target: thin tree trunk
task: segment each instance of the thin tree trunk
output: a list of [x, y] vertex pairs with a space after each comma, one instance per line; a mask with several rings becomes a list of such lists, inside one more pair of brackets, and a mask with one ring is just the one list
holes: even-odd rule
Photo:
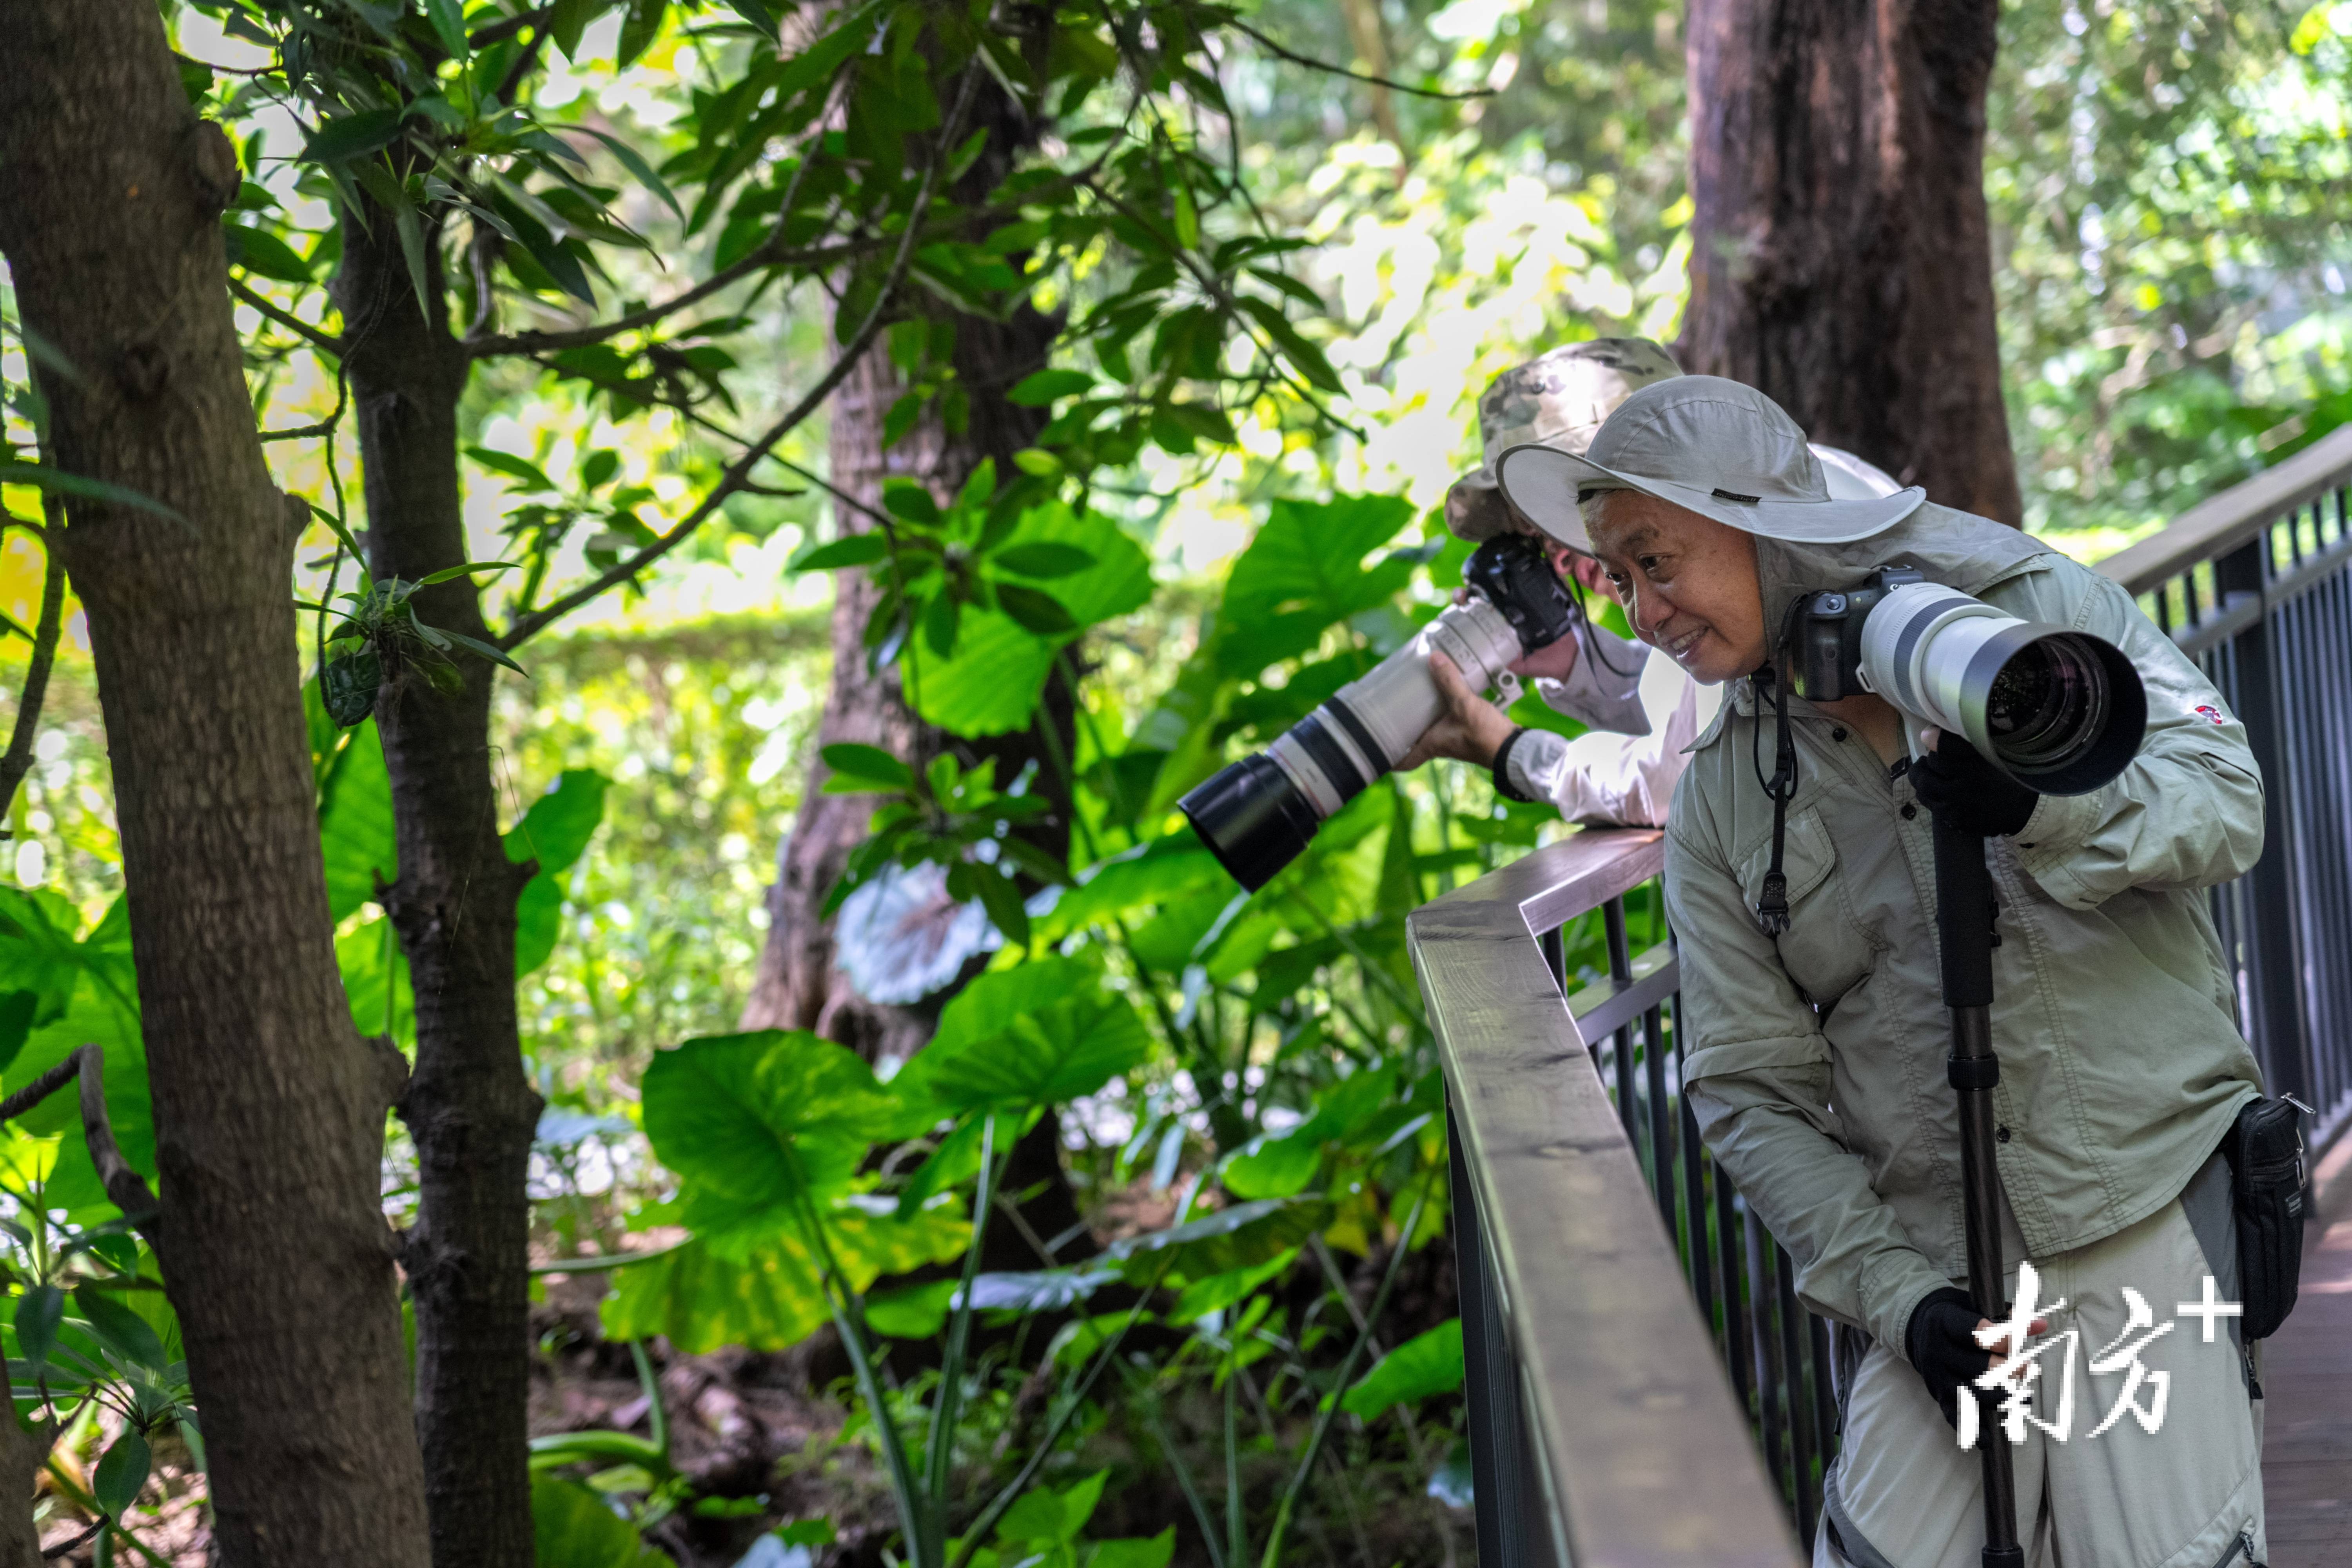
[[1694, 225], [1690, 297], [1679, 353], [1685, 369], [1744, 381], [1779, 400], [1813, 438], [1853, 450], [1942, 502], [2016, 524], [2022, 510], [2001, 393], [1982, 155], [1998, 6], [1993, 0], [1693, 0], [1687, 26]]
[[43, 1568], [40, 1525], [32, 1515], [36, 1487], [53, 1440], [46, 1423], [38, 1429], [27, 1430], [13, 1412], [0, 1413], [0, 1568]]
[[[522, 1069], [515, 986], [516, 900], [532, 868], [509, 862], [502, 846], [488, 734], [494, 666], [461, 653], [462, 690], [442, 694], [415, 668], [388, 674], [375, 708], [396, 816], [397, 877], [382, 896], [406, 957], [415, 1000], [415, 1069], [397, 1109], [417, 1149], [419, 1215], [401, 1251], [416, 1310], [415, 1429], [423, 1453], [435, 1568], [530, 1568], [532, 1549], [527, 1462], [529, 1152], [541, 1102]], [[457, 408], [469, 363], [449, 331], [438, 238], [427, 236], [427, 297], [421, 310], [392, 220], [377, 212], [371, 228], [345, 217], [343, 263], [335, 281], [363, 457], [370, 564], [374, 575], [414, 581], [467, 560], [457, 467]], [[475, 584], [461, 578], [420, 590], [413, 602], [427, 625], [488, 640]]]
[[215, 221], [239, 184], [234, 149], [189, 109], [155, 6], [142, 0], [9, 0], [0, 6], [0, 231], [24, 322], [64, 359], [38, 368], [52, 418], [44, 460], [172, 510], [74, 495], [60, 546], [87, 615], [110, 753], [161, 1174], [160, 1260], [183, 1334], [208, 1448], [217, 1561], [229, 1566], [359, 1564], [424, 1568], [428, 1544], [392, 1272], [393, 1240], [377, 1205], [383, 1118], [395, 1078], [353, 1031], [334, 963], [302, 709], [290, 572], [305, 511], [273, 488], [254, 426]]

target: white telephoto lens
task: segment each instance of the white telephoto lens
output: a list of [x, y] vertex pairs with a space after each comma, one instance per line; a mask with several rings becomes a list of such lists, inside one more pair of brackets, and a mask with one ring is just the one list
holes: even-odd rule
[[1341, 688], [1327, 707], [1341, 710], [1353, 720], [1360, 749], [1377, 749], [1381, 754], [1370, 760], [1372, 775], [1391, 770], [1439, 717], [1444, 708], [1429, 663], [1432, 652], [1443, 652], [1455, 664], [1472, 691], [1488, 690], [1521, 652], [1517, 637], [1501, 613], [1485, 600], [1474, 597], [1465, 604], [1448, 606], [1440, 616], [1365, 676]]
[[1895, 589], [1870, 613], [1862, 631], [1861, 670], [1864, 684], [1906, 714], [1963, 737], [1979, 754], [2018, 781], [2050, 795], [2085, 794], [2115, 777], [2137, 752], [2146, 726], [2146, 696], [2139, 675], [2120, 649], [2100, 638], [2063, 626], [2024, 621], [1944, 584], [1911, 584]]

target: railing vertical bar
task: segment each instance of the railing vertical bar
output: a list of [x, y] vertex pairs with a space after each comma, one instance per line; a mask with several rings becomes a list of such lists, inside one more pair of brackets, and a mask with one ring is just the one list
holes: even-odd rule
[[1706, 1162], [1713, 1187], [1716, 1242], [1723, 1280], [1726, 1357], [1738, 1404], [1754, 1417], [1759, 1407], [1755, 1399], [1750, 1322], [1751, 1306], [1743, 1267], [1743, 1210], [1727, 1175], [1711, 1155]]
[[1522, 1454], [1527, 1442], [1517, 1370], [1502, 1310], [1496, 1298], [1491, 1252], [1486, 1244], [1477, 1187], [1469, 1175], [1455, 1113], [1449, 1102], [1447, 1120], [1460, 1315], [1464, 1330], [1466, 1400], [1474, 1487], [1474, 1515], [1482, 1554], [1490, 1548], [1499, 1562], [1518, 1563], [1528, 1544], [1519, 1539], [1516, 1510], [1504, 1506], [1528, 1466]]
[[[1630, 1024], [1615, 1031], [1613, 1046], [1614, 1074], [1618, 1112], [1629, 1144], [1634, 1149], [1636, 1160], [1650, 1172], [1654, 1184], [1655, 1164], [1643, 1160], [1633, 1057], [1633, 1031]], [[1622, 897], [1611, 899], [1603, 906], [1604, 934], [1612, 991], [1622, 990], [1633, 980]]]
[[1750, 1317], [1765, 1453], [1768, 1471], [1787, 1495], [1790, 1490], [1787, 1416], [1783, 1395], [1783, 1369], [1773, 1322], [1774, 1298], [1769, 1258], [1774, 1247], [1751, 1206], [1745, 1211], [1744, 1237], [1751, 1309]]
[[1805, 1385], [1811, 1343], [1803, 1325], [1807, 1315], [1797, 1300], [1793, 1287], [1794, 1263], [1789, 1252], [1776, 1243], [1773, 1249], [1780, 1347], [1786, 1380], [1795, 1502], [1801, 1540], [1812, 1539], [1818, 1502], [1813, 1464], [1820, 1452], [1809, 1392]]
[[1824, 1485], [1831, 1467], [1842, 1443], [1833, 1382], [1834, 1350], [1828, 1321], [1808, 1312], [1808, 1336], [1811, 1349], [1811, 1382], [1815, 1426]]
[[[2294, 915], [2296, 847], [2294, 842], [2290, 750], [2284, 738], [2284, 705], [2280, 679], [2280, 651], [2269, 615], [2232, 637], [2232, 660], [2239, 677], [2237, 713], [2247, 725], [2251, 748], [2264, 780], [2265, 854], [2244, 879], [2250, 891], [2249, 942], [2258, 1047], [2272, 1091], [2309, 1095], [2304, 1059], [2300, 977]], [[2216, 563], [2216, 603], [2237, 592], [2267, 595], [2272, 542], [2268, 530]]]
[[[1726, 1361], [1733, 1360], [1717, 1327], [1716, 1253], [1710, 1243], [1710, 1208], [1707, 1202], [1703, 1155], [1695, 1116], [1685, 1091], [1675, 1095], [1678, 1117], [1682, 1184], [1687, 1228], [1687, 1268], [1703, 1321], [1727, 1351]], [[1680, 992], [1671, 999], [1678, 1085], [1681, 1079], [1681, 1064], [1687, 1057], [1687, 1043], [1683, 1028]]]
[[1672, 1131], [1665, 1079], [1666, 1047], [1664, 1036], [1663, 1008], [1652, 1007], [1643, 1015], [1643, 1045], [1651, 1152], [1652, 1185], [1668, 1237], [1675, 1235], [1677, 1205], [1675, 1188]]
[[1538, 939], [1538, 948], [1545, 964], [1564, 996], [1567, 994], [1565, 967], [1565, 946], [1562, 928], [1555, 927], [1541, 933]]

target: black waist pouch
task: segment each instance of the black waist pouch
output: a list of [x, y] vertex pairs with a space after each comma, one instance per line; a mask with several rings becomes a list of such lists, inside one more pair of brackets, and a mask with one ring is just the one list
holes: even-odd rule
[[2299, 1127], [2300, 1106], [2290, 1098], [2256, 1098], [2244, 1104], [2223, 1146], [2232, 1169], [2243, 1339], [2250, 1342], [2272, 1335], [2290, 1314], [2296, 1301], [2305, 1217], [2305, 1152]]

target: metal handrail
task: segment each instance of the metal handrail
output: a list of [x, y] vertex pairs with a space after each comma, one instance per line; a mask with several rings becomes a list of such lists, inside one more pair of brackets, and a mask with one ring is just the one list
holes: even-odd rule
[[2137, 595], [2156, 592], [2179, 574], [2236, 549], [2267, 530], [2284, 514], [2293, 512], [2340, 484], [2346, 468], [2352, 468], [2352, 425], [2344, 426], [2287, 459], [2189, 509], [2165, 529], [2098, 563], [2095, 569]]
[[1414, 911], [1407, 938], [1446, 1078], [1451, 1111], [1456, 1223], [1482, 1560], [1507, 1564], [1792, 1564], [1800, 1560], [1789, 1516], [1762, 1463], [1708, 1324], [1701, 1318], [1624, 1125], [1540, 945], [1540, 938], [1659, 875], [1664, 845], [1657, 830], [1584, 831], [1570, 835]]
[[2098, 563], [2097, 570], [2130, 591], [2183, 652], [2201, 666], [2242, 722], [2264, 782], [2264, 855], [2247, 875], [2213, 891], [2212, 914], [2236, 981], [2240, 1017], [2273, 1092], [2294, 1094], [2318, 1109], [2312, 1142], [2322, 1147], [2352, 1127], [2352, 972], [2334, 958], [2352, 943], [2352, 426], [2345, 426], [2272, 468], [2192, 507], [2169, 527]]

